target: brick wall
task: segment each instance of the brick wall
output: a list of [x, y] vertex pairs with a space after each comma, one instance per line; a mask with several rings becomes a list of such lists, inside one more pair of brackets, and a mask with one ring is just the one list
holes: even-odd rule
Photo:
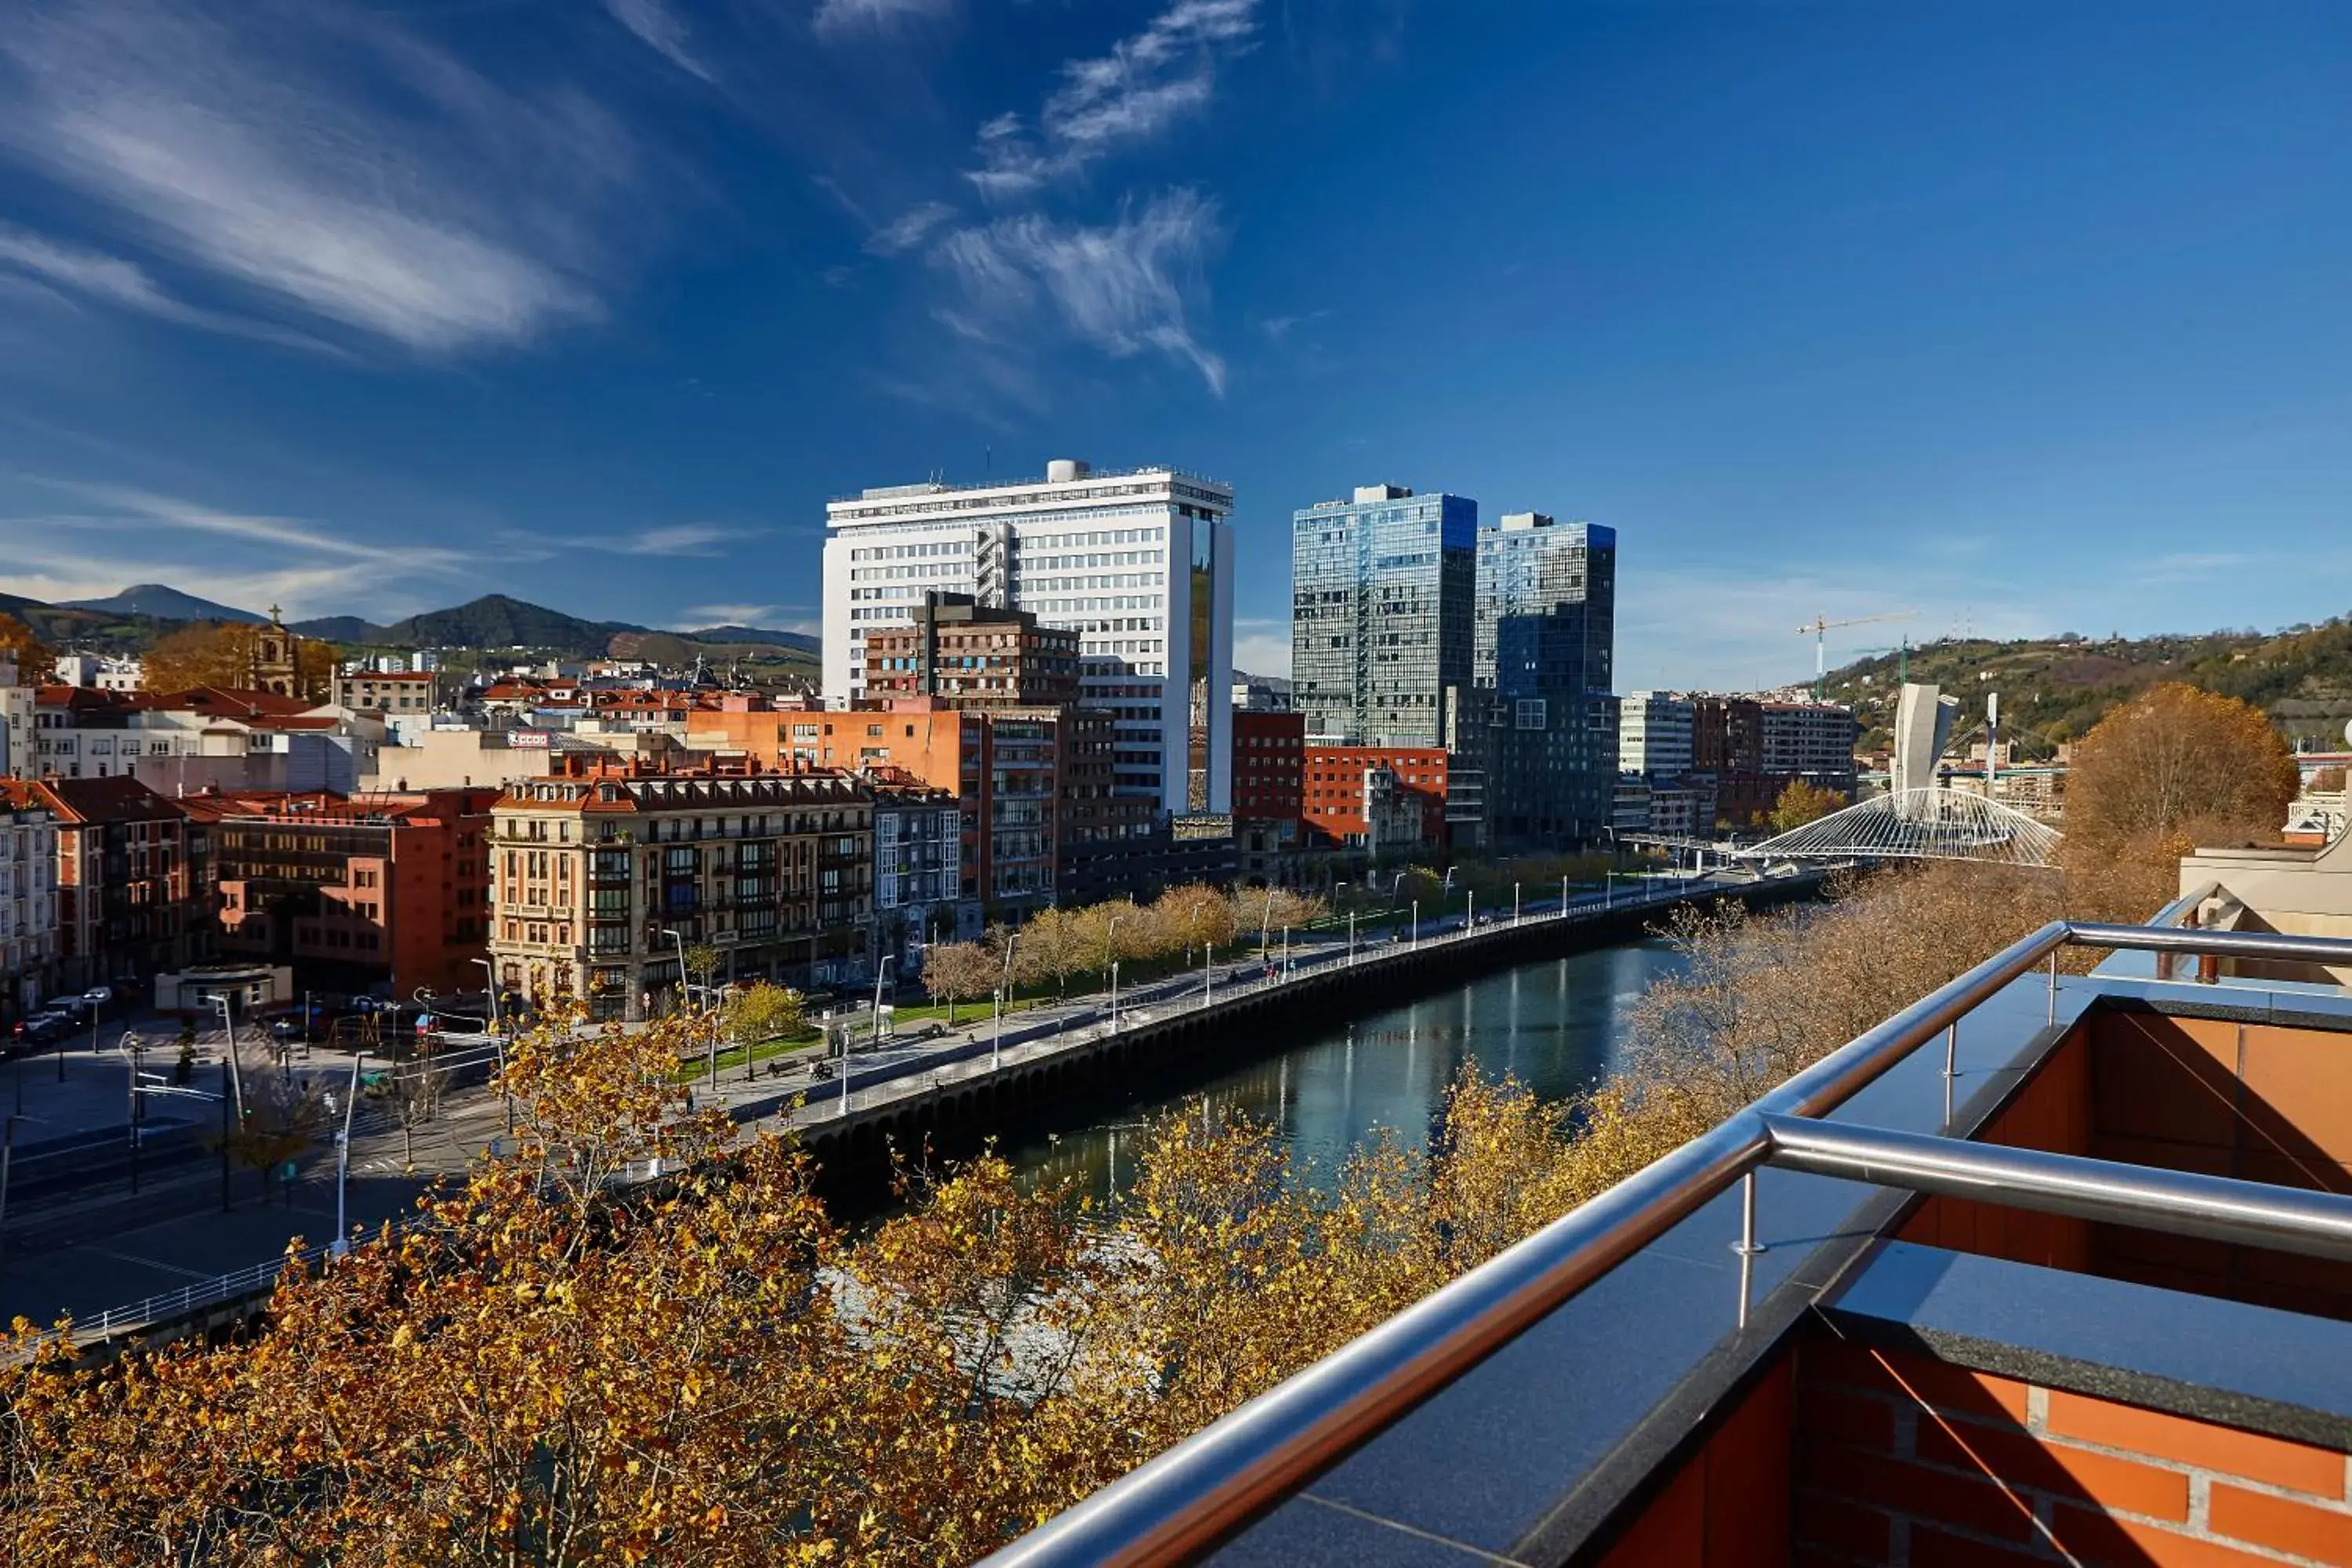
[[[2340, 1194], [2352, 1193], [2352, 1096], [2339, 1090], [2352, 1040], [2342, 1033], [2118, 1010], [2095, 1012], [2047, 1057], [2033, 1079], [1978, 1136], [1981, 1142]], [[1898, 1233], [1904, 1240], [2337, 1319], [2352, 1319], [2352, 1265], [2131, 1227], [2084, 1222], [1939, 1196], [1923, 1203]]]
[[2284, 1563], [2352, 1566], [2352, 1464], [2340, 1453], [1948, 1366], [1923, 1356], [1866, 1349], [1817, 1331], [1797, 1348], [1795, 1542], [1798, 1563], [1937, 1566], [2072, 1562], [2145, 1568], [2250, 1568]]
[[[2087, 1221], [1939, 1195], [1924, 1201], [1896, 1234], [1904, 1241], [2046, 1267], [2091, 1272], [2092, 1226]], [[2091, 1153], [2091, 1058], [2080, 1026], [2046, 1056], [2033, 1077], [1976, 1136], [1975, 1142], [2083, 1156]]]

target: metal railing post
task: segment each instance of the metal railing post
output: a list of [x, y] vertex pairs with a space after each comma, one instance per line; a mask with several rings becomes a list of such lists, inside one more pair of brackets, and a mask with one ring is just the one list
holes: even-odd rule
[[1954, 1108], [1954, 1086], [1956, 1076], [1957, 1039], [1958, 1019], [1956, 1017], [1945, 1032], [1945, 1058], [1942, 1074], [1943, 1085], [1943, 1125], [1948, 1130], [1952, 1123]]
[[2057, 951], [2053, 949], [2048, 960], [2048, 976], [2046, 1024], [2054, 1026], [2058, 973]]
[[1767, 1249], [1757, 1242], [1757, 1205], [1758, 1173], [1752, 1168], [1742, 1176], [1740, 1240], [1733, 1247], [1740, 1260], [1737, 1327], [1743, 1331], [1748, 1327], [1751, 1307], [1753, 1262], [1755, 1258]]

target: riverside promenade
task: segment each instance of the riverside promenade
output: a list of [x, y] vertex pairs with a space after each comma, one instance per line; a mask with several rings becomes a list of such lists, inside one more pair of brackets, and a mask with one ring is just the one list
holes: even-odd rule
[[[1822, 879], [1811, 873], [1780, 879], [1727, 875], [1651, 879], [1523, 910], [1421, 921], [1417, 932], [1351, 940], [1344, 929], [1293, 939], [1286, 969], [1278, 949], [1120, 988], [1114, 1024], [1109, 996], [1099, 993], [995, 1020], [983, 1006], [976, 1021], [928, 1040], [887, 1040], [851, 1056], [847, 1073], [814, 1078], [815, 1052], [694, 1084], [698, 1102], [719, 1101], [747, 1129], [792, 1127], [828, 1170], [851, 1172], [884, 1166], [892, 1149], [968, 1146], [1008, 1121], [1036, 1118], [1139, 1077], [1247, 1054], [1295, 1008], [1333, 1017], [1387, 998], [1429, 992], [1456, 976], [1570, 950], [1637, 939], [1673, 904], [1727, 899], [1760, 905], [1814, 896]], [[10, 1214], [0, 1264], [0, 1311], [46, 1324], [68, 1312], [85, 1341], [173, 1331], [239, 1316], [265, 1296], [292, 1241], [315, 1251], [335, 1238], [339, 1184], [331, 1148], [284, 1183], [236, 1172], [225, 1211], [218, 1163], [185, 1157], [150, 1172], [135, 1195], [117, 1177], [81, 1192], [54, 1191]], [[455, 1175], [504, 1133], [501, 1100], [477, 1077], [422, 1128], [402, 1129], [387, 1110], [369, 1104], [357, 1121], [340, 1203], [346, 1226], [373, 1227], [407, 1212], [432, 1181]], [[101, 1054], [67, 1062], [89, 1108], [126, 1091], [128, 1067]], [[352, 1058], [321, 1051], [289, 1068], [327, 1086], [348, 1084]], [[46, 1056], [25, 1064], [28, 1119], [38, 1114], [51, 1064]], [[218, 1041], [206, 1039], [194, 1082], [218, 1077]], [[452, 1037], [450, 1057], [487, 1054], [488, 1042]], [[122, 1100], [110, 1100], [115, 1132], [122, 1132]], [[191, 1101], [180, 1116], [201, 1117], [205, 1105]]]

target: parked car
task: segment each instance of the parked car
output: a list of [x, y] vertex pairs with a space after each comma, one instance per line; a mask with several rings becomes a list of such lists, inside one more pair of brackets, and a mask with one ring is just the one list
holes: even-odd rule
[[64, 1038], [74, 1031], [74, 1021], [62, 1014], [44, 1012], [26, 1019], [23, 1026], [23, 1038], [34, 1045], [44, 1045]]

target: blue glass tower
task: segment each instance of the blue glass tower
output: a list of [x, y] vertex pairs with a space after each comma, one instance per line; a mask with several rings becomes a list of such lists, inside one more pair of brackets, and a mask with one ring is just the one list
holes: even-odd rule
[[1502, 850], [1565, 848], [1598, 838], [1610, 820], [1617, 767], [1617, 707], [1612, 688], [1616, 539], [1612, 528], [1581, 523], [1560, 524], [1542, 514], [1518, 512], [1478, 531], [1473, 668], [1491, 846]]
[[1407, 488], [1382, 485], [1356, 488], [1352, 501], [1322, 503], [1294, 513], [1293, 704], [1305, 714], [1309, 735], [1371, 744], [1433, 746], [1446, 744], [1449, 710], [1471, 680], [1478, 534], [1475, 500], [1448, 494], [1416, 496]]

